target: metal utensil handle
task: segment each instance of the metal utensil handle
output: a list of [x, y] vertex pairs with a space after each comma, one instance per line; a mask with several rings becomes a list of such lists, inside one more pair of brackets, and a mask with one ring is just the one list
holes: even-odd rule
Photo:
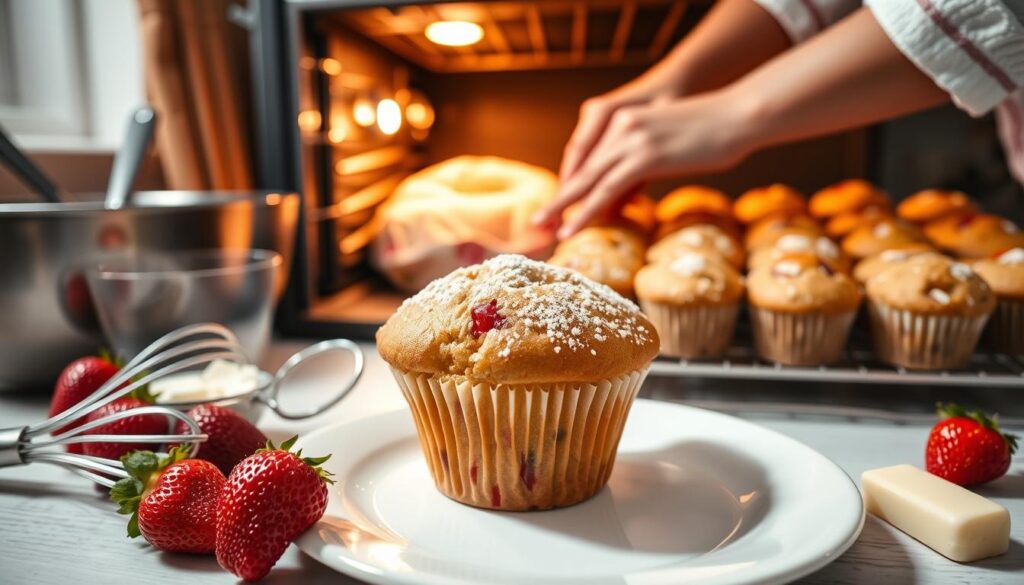
[[18, 148], [11, 140], [4, 130], [0, 126], [0, 161], [6, 166], [24, 182], [49, 202], [56, 203], [60, 202], [59, 190], [55, 183]]
[[[333, 339], [320, 342], [304, 349], [293, 355], [280, 367], [274, 375], [274, 379], [263, 393], [257, 395], [256, 399], [263, 402], [279, 416], [287, 420], [298, 420], [308, 418], [319, 414], [329, 409], [342, 400], [350, 392], [361, 377], [364, 367], [364, 356], [358, 345], [348, 339]], [[329, 400], [310, 411], [299, 413], [288, 412], [282, 408], [277, 398], [282, 383], [288, 376], [293, 369], [306, 360], [322, 353], [339, 350], [348, 352], [353, 355], [354, 363], [351, 376], [345, 380], [336, 394]]]
[[124, 143], [117, 153], [113, 164], [104, 206], [108, 209], [117, 209], [123, 206], [128, 200], [130, 192], [145, 153], [149, 145], [156, 122], [156, 114], [150, 107], [141, 107], [135, 111], [129, 121]]

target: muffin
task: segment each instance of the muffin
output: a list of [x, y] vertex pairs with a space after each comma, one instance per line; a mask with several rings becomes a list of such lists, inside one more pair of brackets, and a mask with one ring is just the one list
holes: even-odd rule
[[988, 257], [1014, 247], [1024, 246], [1024, 237], [1014, 223], [1001, 217], [989, 214], [975, 214], [973, 215], [954, 215], [927, 224], [924, 228], [924, 234], [939, 248], [957, 257], [971, 259]]
[[960, 368], [968, 362], [989, 317], [996, 305], [995, 296], [987, 284], [967, 265], [934, 254], [924, 254], [895, 265], [867, 280], [868, 310], [875, 352], [882, 361], [906, 368], [933, 370]]
[[973, 267], [976, 272], [990, 286], [997, 298], [997, 306], [989, 321], [985, 334], [986, 343], [997, 351], [1014, 355], [1024, 355], [1024, 248], [1018, 247], [1007, 251], [992, 259], [981, 260], [974, 263]]
[[863, 226], [853, 231], [842, 240], [841, 245], [842, 250], [852, 258], [859, 260], [877, 254], [886, 250], [903, 247], [908, 244], [925, 242], [924, 237], [917, 228], [901, 220], [894, 218], [888, 218], [869, 226]]
[[857, 285], [846, 275], [833, 271], [812, 254], [798, 253], [787, 255], [773, 264], [761, 266], [747, 276], [747, 293], [756, 349], [759, 356], [767, 360], [788, 365], [811, 366], [831, 363], [839, 358], [856, 315], [861, 295]]
[[838, 214], [829, 219], [825, 226], [825, 234], [834, 239], [840, 240], [850, 233], [864, 226], [872, 226], [882, 220], [892, 216], [891, 212], [885, 207], [869, 206], [860, 210]]
[[737, 223], [732, 217], [703, 213], [684, 214], [665, 223], [659, 223], [655, 235], [655, 240], [659, 240], [684, 228], [704, 225], [713, 226], [727, 233], [734, 239], [739, 240], [740, 229]]
[[649, 265], [640, 270], [636, 277], [635, 286], [641, 307], [659, 333], [662, 354], [691, 359], [721, 356], [727, 349], [732, 339], [743, 290], [742, 279], [734, 268], [722, 260], [693, 252], [684, 252], [673, 260]]
[[809, 202], [809, 211], [812, 216], [821, 219], [825, 219], [846, 213], [855, 212], [870, 206], [885, 208], [889, 208], [889, 198], [882, 190], [867, 181], [855, 179], [840, 182], [821, 189], [812, 196]]
[[919, 225], [923, 225], [951, 215], [974, 214], [977, 208], [965, 193], [957, 191], [950, 191], [929, 189], [920, 191], [908, 197], [898, 205], [896, 210], [897, 216], [905, 220]]
[[659, 201], [655, 209], [655, 216], [660, 223], [668, 223], [680, 217], [690, 215], [707, 215], [732, 218], [732, 201], [723, 192], [707, 187], [692, 185], [680, 187], [671, 192]]
[[733, 207], [733, 213], [737, 220], [746, 225], [750, 225], [774, 215], [798, 215], [806, 212], [806, 201], [803, 195], [791, 187], [781, 184], [773, 184], [768, 186], [748, 190], [737, 199]]
[[773, 246], [760, 248], [751, 252], [748, 258], [747, 265], [748, 271], [767, 265], [773, 264], [787, 255], [794, 253], [807, 253], [815, 256], [832, 270], [848, 274], [851, 267], [849, 259], [832, 240], [823, 236], [814, 237], [798, 234], [787, 234], [777, 240]]
[[560, 243], [547, 263], [577, 271], [584, 276], [611, 288], [621, 295], [628, 297], [634, 297], [633, 280], [638, 270], [642, 267], [646, 245], [644, 238], [634, 230], [621, 227], [595, 227], [587, 227]]
[[656, 263], [660, 261], [670, 261], [683, 252], [698, 252], [706, 255], [717, 256], [738, 269], [743, 266], [745, 255], [743, 249], [729, 233], [715, 226], [707, 225], [697, 225], [684, 228], [666, 236], [657, 242], [648, 249], [646, 256], [648, 263]]
[[905, 261], [922, 254], [938, 254], [931, 246], [925, 243], [911, 243], [898, 248], [890, 249], [864, 259], [857, 263], [853, 271], [853, 277], [856, 282], [863, 285], [874, 276], [890, 268], [894, 265]]
[[391, 370], [412, 411], [424, 455], [439, 491], [456, 501], [481, 508], [521, 511], [569, 506], [595, 495], [608, 480], [627, 414], [659, 345], [658, 334], [636, 306], [610, 289], [572, 271], [515, 255], [501, 255], [480, 264], [454, 270], [405, 301], [376, 333], [378, 351]]
[[772, 245], [781, 237], [788, 234], [798, 234], [815, 237], [823, 234], [821, 228], [815, 220], [805, 215], [775, 215], [759, 221], [748, 228], [744, 238], [744, 244], [748, 251], [752, 251], [758, 248]]

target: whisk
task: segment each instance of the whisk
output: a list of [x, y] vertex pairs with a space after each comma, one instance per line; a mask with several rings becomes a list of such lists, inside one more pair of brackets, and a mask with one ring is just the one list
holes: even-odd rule
[[[206, 323], [187, 326], [171, 332], [152, 343], [130, 361], [114, 376], [93, 393], [76, 405], [44, 421], [28, 426], [0, 429], [0, 467], [37, 463], [43, 463], [62, 467], [106, 487], [112, 487], [116, 480], [128, 476], [120, 461], [63, 451], [62, 445], [95, 442], [166, 443], [189, 443], [194, 456], [207, 437], [193, 420], [178, 410], [163, 406], [138, 407], [102, 417], [67, 431], [53, 434], [56, 430], [76, 421], [143, 386], [173, 373], [202, 366], [215, 360], [223, 360], [241, 364], [249, 363], [236, 337], [229, 329], [217, 324]], [[122, 435], [86, 433], [111, 422], [140, 415], [162, 415], [168, 418], [168, 434]], [[185, 434], [173, 434], [175, 421], [183, 421], [190, 430]]]

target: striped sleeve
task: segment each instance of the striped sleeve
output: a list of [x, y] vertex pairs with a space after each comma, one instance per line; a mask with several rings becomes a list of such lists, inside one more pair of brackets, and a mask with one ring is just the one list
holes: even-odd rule
[[1024, 26], [1019, 15], [1001, 0], [866, 0], [866, 4], [897, 48], [951, 95], [956, 104], [973, 115], [981, 115], [990, 111], [1024, 84]]
[[804, 41], [821, 31], [859, 7], [861, 3], [857, 0], [753, 0], [775, 18], [788, 35], [794, 44]]

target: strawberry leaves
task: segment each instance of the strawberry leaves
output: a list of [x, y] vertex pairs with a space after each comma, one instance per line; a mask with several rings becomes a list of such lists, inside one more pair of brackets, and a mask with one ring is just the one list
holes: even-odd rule
[[129, 537], [134, 538], [141, 535], [138, 524], [138, 512], [139, 504], [149, 487], [162, 470], [172, 464], [187, 458], [189, 454], [189, 448], [185, 446], [171, 448], [169, 453], [155, 453], [145, 450], [132, 451], [122, 456], [121, 461], [123, 467], [130, 477], [119, 479], [110, 490], [110, 499], [118, 504], [118, 514], [130, 515], [127, 531]]
[[1018, 437], [1013, 434], [1003, 432], [998, 423], [998, 415], [989, 416], [981, 410], [967, 410], [961, 406], [955, 403], [937, 403], [937, 413], [940, 419], [957, 418], [966, 418], [974, 421], [983, 427], [991, 430], [999, 434], [1007, 444], [1011, 455], [1015, 453], [1018, 447]]
[[[328, 484], [335, 484], [332, 478], [334, 474], [320, 466], [331, 458], [331, 454], [319, 457], [303, 457], [301, 448], [294, 455], [317, 472], [318, 477], [324, 482]], [[275, 447], [273, 441], [268, 439], [265, 447], [258, 450], [257, 453], [279, 450], [291, 453], [291, 449], [299, 437], [296, 435], [281, 443], [280, 447]]]

